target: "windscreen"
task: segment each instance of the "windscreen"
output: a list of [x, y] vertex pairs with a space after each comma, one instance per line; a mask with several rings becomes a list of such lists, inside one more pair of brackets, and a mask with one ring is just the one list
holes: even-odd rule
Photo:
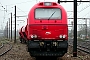
[[35, 19], [50, 19], [48, 20], [53, 19], [61, 19], [61, 10], [58, 8], [48, 8], [50, 9], [44, 8], [39, 8], [35, 9]]

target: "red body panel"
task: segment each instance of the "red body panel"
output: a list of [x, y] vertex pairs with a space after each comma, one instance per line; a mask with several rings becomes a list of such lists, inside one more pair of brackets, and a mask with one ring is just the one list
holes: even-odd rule
[[[30, 30], [29, 34], [34, 34], [38, 36], [38, 38], [36, 39], [43, 40], [47, 40], [45, 39], [49, 40], [47, 39], [54, 40], [60, 40], [59, 35], [67, 35], [68, 36], [67, 30], [67, 28], [68, 30], [67, 25], [30, 25], [30, 29], [28, 30]], [[67, 36], [67, 38], [63, 39], [66, 40], [69, 38]]]
[[[27, 37], [30, 41], [31, 40], [30, 36], [33, 34], [36, 34], [38, 36], [37, 40], [68, 40], [68, 29], [67, 18], [67, 14], [65, 10], [62, 6], [57, 3], [55, 4], [57, 5], [50, 6], [38, 5], [41, 3], [37, 3], [39, 4], [34, 5], [31, 9], [28, 15], [27, 26], [27, 32], [28, 30]], [[45, 20], [41, 19], [43, 20], [35, 19], [35, 13], [34, 15], [36, 7], [37, 8], [59, 8], [60, 9], [62, 14], [62, 18], [60, 19], [58, 19], [54, 20], [56, 19]], [[59, 36], [60, 35], [66, 35], [66, 38], [64, 39], [60, 39]], [[49, 34], [46, 34], [47, 31]], [[52, 4], [54, 3], [53, 1]]]

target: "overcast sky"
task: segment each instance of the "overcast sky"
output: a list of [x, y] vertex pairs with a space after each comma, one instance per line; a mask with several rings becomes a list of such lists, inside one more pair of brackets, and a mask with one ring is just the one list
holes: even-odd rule
[[[10, 14], [12, 11], [13, 15], [13, 29], [14, 27], [14, 7], [16, 4], [17, 12], [17, 16], [27, 16], [25, 17], [21, 17], [17, 18], [17, 23], [18, 24], [17, 27], [18, 30], [21, 26], [26, 25], [26, 20], [28, 13], [33, 5], [39, 2], [40, 1], [52, 1], [57, 2], [57, 0], [0, 0], [0, 29], [4, 29], [5, 26], [7, 21], [8, 21], [10, 17]], [[78, 12], [79, 10], [78, 17], [82, 17], [80, 18], [85, 17], [90, 17], [90, 12], [89, 14], [90, 10], [90, 6], [89, 8], [90, 3], [81, 3], [83, 4], [78, 3], [79, 7], [78, 5]], [[68, 14], [68, 18], [71, 17], [73, 17], [73, 13], [68, 11], [73, 11], [73, 3], [61, 3], [61, 4], [66, 10]], [[74, 20], [68, 20], [68, 24], [70, 24], [72, 23], [70, 22]], [[82, 20], [80, 20], [79, 21], [80, 24], [81, 22], [82, 21], [82, 23], [84, 23], [84, 19], [83, 22]], [[87, 7], [89, 7], [84, 10], [81, 10], [84, 8]], [[18, 21], [19, 20], [25, 20], [23, 21]], [[6, 11], [2, 11], [4, 10], [4, 7]]]

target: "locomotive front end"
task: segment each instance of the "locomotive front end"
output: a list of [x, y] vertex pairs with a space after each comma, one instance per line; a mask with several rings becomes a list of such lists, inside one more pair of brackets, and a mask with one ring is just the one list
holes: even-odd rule
[[67, 52], [68, 44], [68, 30], [67, 19], [67, 15], [65, 10], [62, 6], [57, 3], [53, 2], [41, 2], [37, 4], [31, 9], [31, 11], [29, 13], [27, 22], [28, 24], [27, 23], [28, 37], [28, 41], [27, 45], [28, 49], [28, 52], [30, 52], [30, 55], [35, 57], [40, 56], [54, 56], [58, 57], [62, 56]]

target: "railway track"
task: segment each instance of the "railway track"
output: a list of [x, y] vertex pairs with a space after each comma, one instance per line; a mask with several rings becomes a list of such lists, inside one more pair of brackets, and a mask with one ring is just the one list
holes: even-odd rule
[[2, 56], [8, 52], [12, 49], [12, 45], [11, 45], [8, 43], [2, 43], [2, 45], [0, 47], [0, 56]]
[[[79, 44], [81, 43], [77, 44], [77, 49], [84, 52], [88, 54], [90, 54], [90, 50], [88, 42], [86, 45], [85, 43], [81, 44]], [[73, 42], [71, 41], [69, 41], [69, 46], [73, 46]]]
[[1, 44], [0, 49], [3, 47], [3, 42], [2, 45]]
[[77, 45], [77, 49], [78, 49], [86, 53], [90, 54], [90, 49], [86, 47]]

